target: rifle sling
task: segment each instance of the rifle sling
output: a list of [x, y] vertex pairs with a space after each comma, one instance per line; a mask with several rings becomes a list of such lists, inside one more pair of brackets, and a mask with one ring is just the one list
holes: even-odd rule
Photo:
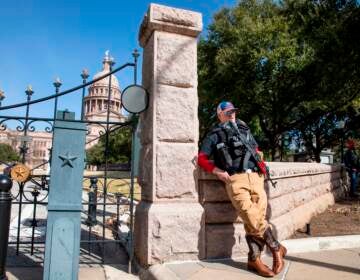
[[256, 162], [259, 162], [256, 151], [252, 148], [250, 144], [240, 132], [236, 124], [232, 122], [231, 123], [234, 128], [235, 128], [236, 132], [248, 151], [249, 151], [254, 158]]

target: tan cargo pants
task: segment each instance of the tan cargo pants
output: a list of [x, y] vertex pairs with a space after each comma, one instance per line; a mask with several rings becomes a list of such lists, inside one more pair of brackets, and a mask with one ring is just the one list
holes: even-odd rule
[[238, 214], [243, 221], [245, 230], [247, 234], [262, 237], [268, 225], [266, 220], [267, 196], [264, 187], [264, 176], [253, 172], [251, 173], [243, 173], [235, 174], [230, 177], [230, 182], [226, 184], [226, 189], [230, 199]]

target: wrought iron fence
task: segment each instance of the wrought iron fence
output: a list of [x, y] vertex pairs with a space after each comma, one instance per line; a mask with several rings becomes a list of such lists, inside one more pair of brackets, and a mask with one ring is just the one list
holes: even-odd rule
[[[90, 128], [97, 126], [99, 132], [97, 136], [89, 139], [88, 144], [102, 140], [104, 144], [103, 150], [104, 156], [103, 172], [94, 175], [84, 174], [83, 195], [82, 229], [81, 242], [81, 252], [83, 256], [91, 256], [91, 258], [83, 258], [83, 262], [106, 262], [106, 244], [121, 244], [127, 248], [130, 264], [133, 256], [132, 242], [133, 238], [133, 221], [135, 186], [134, 170], [131, 168], [116, 174], [110, 170], [111, 164], [109, 160], [109, 142], [112, 133], [127, 128], [134, 132], [136, 124], [136, 116], [128, 117], [121, 121], [113, 121], [111, 117], [112, 80], [111, 75], [115, 74], [128, 67], [132, 67], [134, 71], [134, 84], [137, 84], [137, 59], [139, 55], [136, 49], [133, 54], [134, 62], [126, 63], [117, 68], [113, 69], [114, 61], [110, 59], [110, 69], [108, 73], [92, 80], [87, 82], [89, 75], [85, 69], [81, 74], [82, 84], [68, 90], [60, 91], [61, 83], [60, 78], [54, 81], [55, 94], [43, 98], [33, 99], [34, 91], [30, 85], [26, 90], [26, 102], [13, 105], [3, 106], [4, 93], [0, 92], [0, 132], [11, 131], [16, 133], [21, 143], [16, 143], [20, 156], [20, 162], [25, 168], [33, 155], [29, 152], [29, 144], [34, 134], [37, 130], [36, 124], [41, 123], [46, 126], [42, 131], [52, 137], [54, 122], [59, 117], [58, 102], [59, 98], [72, 94], [81, 94], [81, 113], [79, 119], [68, 119], [69, 122], [83, 122]], [[14, 248], [15, 255], [24, 254], [34, 255], [35, 251], [43, 254], [43, 250], [36, 249], [44, 247], [46, 227], [46, 209], [49, 190], [49, 173], [45, 171], [37, 172], [39, 168], [49, 166], [51, 158], [32, 166], [27, 177], [19, 171], [17, 180], [13, 179], [13, 217], [9, 243]], [[101, 80], [108, 78], [108, 86], [106, 116], [105, 120], [87, 120], [84, 103], [86, 88]], [[51, 117], [31, 117], [31, 106], [35, 104], [42, 104], [49, 101], [53, 101], [53, 113]], [[25, 109], [25, 116], [20, 116], [5, 115], [1, 113], [21, 107]], [[5, 165], [4, 172], [12, 174], [15, 162], [0, 162]], [[119, 230], [124, 223], [128, 226], [126, 230]], [[63, 110], [62, 114], [71, 114]], [[51, 157], [51, 145], [48, 151]], [[9, 124], [15, 129], [9, 129]], [[39, 261], [44, 260], [40, 255]], [[25, 179], [21, 180], [22, 174]]]

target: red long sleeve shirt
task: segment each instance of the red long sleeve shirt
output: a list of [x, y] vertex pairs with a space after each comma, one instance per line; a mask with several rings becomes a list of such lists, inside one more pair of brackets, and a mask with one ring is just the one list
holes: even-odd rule
[[211, 161], [209, 159], [208, 155], [200, 151], [198, 155], [198, 165], [206, 171], [210, 173], [212, 173], [212, 172], [215, 167], [214, 163]]

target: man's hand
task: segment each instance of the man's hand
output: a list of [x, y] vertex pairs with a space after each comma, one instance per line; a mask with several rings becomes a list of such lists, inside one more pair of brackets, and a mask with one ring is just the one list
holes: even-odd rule
[[215, 167], [212, 172], [214, 174], [218, 177], [218, 179], [224, 182], [225, 183], [229, 183], [230, 181], [230, 176], [227, 172], [220, 169], [216, 167]]

